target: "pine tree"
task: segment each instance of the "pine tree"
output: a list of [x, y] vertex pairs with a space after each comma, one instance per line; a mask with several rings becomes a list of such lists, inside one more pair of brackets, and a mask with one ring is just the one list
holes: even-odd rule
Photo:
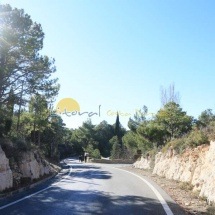
[[12, 123], [11, 118], [15, 109], [18, 105], [17, 120], [17, 130], [19, 133], [21, 110], [34, 94], [35, 95], [45, 96], [46, 101], [51, 103], [56, 95], [58, 94], [59, 86], [56, 79], [51, 76], [55, 73], [56, 69], [54, 64], [56, 60], [40, 54], [43, 47], [44, 34], [41, 25], [32, 21], [30, 16], [21, 9], [13, 9], [9, 4], [4, 5], [0, 4], [0, 23], [1, 27], [0, 36], [0, 107], [0, 136], [4, 135], [3, 129], [5, 125], [5, 118], [7, 115], [6, 133], [8, 133]]

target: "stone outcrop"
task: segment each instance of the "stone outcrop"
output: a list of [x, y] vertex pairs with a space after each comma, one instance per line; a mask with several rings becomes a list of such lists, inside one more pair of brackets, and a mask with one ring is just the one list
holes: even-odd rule
[[141, 157], [140, 159], [136, 161], [133, 165], [135, 168], [142, 169], [150, 169], [151, 167], [150, 168], [151, 160], [148, 156], [148, 158], [145, 158]]
[[53, 173], [56, 172], [54, 168], [43, 158], [37, 150], [24, 152], [19, 152], [18, 158], [14, 159], [10, 157], [11, 161], [10, 163], [0, 145], [0, 191], [4, 191], [5, 189], [14, 187], [15, 188], [19, 187], [21, 185], [25, 185], [26, 182], [29, 183], [36, 179], [40, 179], [42, 177]]
[[8, 160], [5, 154], [1, 147], [0, 148], [0, 191], [7, 189], [7, 188], [11, 188], [13, 185], [13, 179], [12, 172], [9, 165], [9, 158]]
[[[176, 154], [174, 150], [170, 148], [167, 153], [158, 152], [155, 157], [155, 164], [153, 169], [153, 173], [166, 178], [180, 181], [190, 183], [193, 187], [193, 191], [199, 191], [199, 196], [203, 197], [203, 196], [207, 198], [208, 202], [215, 202], [215, 142], [211, 141], [209, 145], [201, 145], [194, 149], [187, 149], [182, 155]], [[134, 164], [134, 167], [140, 168], [144, 168], [148, 169], [151, 165], [149, 160], [143, 158]]]
[[22, 156], [21, 160], [18, 164], [22, 177], [28, 177], [32, 179], [37, 179], [46, 174], [50, 174], [51, 170], [51, 168], [47, 162], [35, 151], [36, 152], [26, 152], [22, 154]]
[[13, 165], [11, 166], [13, 174], [13, 182], [15, 187], [16, 187], [23, 183], [29, 183], [34, 180], [43, 177], [44, 175], [48, 175], [54, 172], [55, 171], [44, 158], [41, 157], [39, 152], [37, 151], [30, 151], [28, 152], [23, 152], [20, 156], [17, 162], [13, 163]]

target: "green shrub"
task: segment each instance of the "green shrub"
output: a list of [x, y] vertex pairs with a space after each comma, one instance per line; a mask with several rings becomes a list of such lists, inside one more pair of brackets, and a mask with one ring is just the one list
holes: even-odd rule
[[25, 152], [30, 150], [31, 148], [31, 143], [26, 141], [27, 140], [21, 139], [17, 139], [14, 144], [17, 150], [20, 151], [25, 151]]
[[122, 149], [120, 145], [119, 143], [118, 145], [117, 141], [115, 144], [114, 142], [111, 152], [111, 159], [117, 159], [121, 158], [122, 153]]
[[13, 157], [14, 150], [14, 146], [13, 142], [8, 139], [4, 138], [0, 138], [0, 144], [2, 148], [2, 149], [5, 153], [7, 158]]
[[205, 130], [206, 135], [207, 135], [209, 140], [215, 141], [215, 122], [213, 122], [215, 121], [211, 122], [207, 128]]
[[10, 132], [12, 125], [12, 121], [13, 123], [12, 119], [6, 119], [5, 122], [5, 133], [6, 135]]
[[198, 129], [194, 130], [188, 135], [188, 136], [185, 141], [185, 144], [188, 146], [192, 147], [196, 147], [203, 144], [207, 144], [209, 143], [208, 136], [201, 130], [196, 130]]
[[96, 159], [100, 159], [101, 157], [99, 149], [95, 149], [94, 151], [93, 149], [92, 156], [92, 157]]
[[165, 153], [166, 153], [169, 148], [172, 147], [176, 152], [180, 154], [183, 153], [184, 149], [185, 150], [187, 146], [185, 140], [187, 139], [184, 137], [180, 138], [178, 138], [173, 140], [169, 142], [162, 148], [162, 152]]
[[169, 142], [162, 148], [162, 152], [165, 153], [166, 153], [169, 148], [172, 147], [176, 152], [180, 154], [183, 153], [186, 148], [193, 148], [203, 144], [207, 144], [209, 143], [209, 139], [207, 134], [202, 130], [195, 129], [185, 136], [180, 138], [174, 139]]

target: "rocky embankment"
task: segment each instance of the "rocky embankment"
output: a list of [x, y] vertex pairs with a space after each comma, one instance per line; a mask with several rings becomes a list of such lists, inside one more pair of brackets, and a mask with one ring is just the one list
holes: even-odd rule
[[[196, 148], [192, 149], [188, 149], [182, 154], [178, 154], [171, 148], [165, 153], [159, 152], [155, 157], [155, 162], [150, 157], [146, 158], [142, 158], [138, 161], [134, 163], [134, 168], [147, 169], [152, 169], [153, 173], [166, 178], [188, 183], [193, 186], [193, 192], [198, 193], [199, 197], [207, 198], [208, 203], [215, 203], [215, 142], [211, 140], [210, 145], [201, 145]], [[156, 162], [153, 164], [151, 163]]]
[[13, 175], [9, 165], [9, 158], [8, 160], [4, 152], [0, 146], [0, 191], [2, 191], [8, 188], [11, 188], [13, 185]]
[[19, 188], [20, 186], [24, 186], [27, 184], [34, 182], [34, 181], [44, 177], [55, 173], [56, 171], [40, 154], [37, 150], [30, 151], [19, 153], [19, 155], [17, 159], [12, 158], [9, 160], [6, 156], [5, 152], [3, 151], [1, 145], [0, 148], [0, 191], [4, 191], [13, 188]]

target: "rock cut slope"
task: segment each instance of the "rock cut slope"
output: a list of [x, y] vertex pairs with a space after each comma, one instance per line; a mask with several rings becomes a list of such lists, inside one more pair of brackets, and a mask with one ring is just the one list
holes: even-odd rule
[[[206, 197], [209, 203], [215, 202], [215, 141], [211, 141], [209, 145], [201, 145], [196, 148], [192, 149], [188, 149], [182, 154], [177, 154], [174, 150], [170, 148], [167, 153], [158, 152], [155, 157], [155, 163], [153, 169], [152, 168], [153, 173], [166, 178], [189, 183], [193, 186], [193, 191], [198, 191], [200, 197]], [[151, 166], [152, 159], [150, 158], [146, 159], [141, 157], [141, 160], [134, 163], [134, 167], [139, 168], [146, 169], [150, 169], [152, 165]]]

